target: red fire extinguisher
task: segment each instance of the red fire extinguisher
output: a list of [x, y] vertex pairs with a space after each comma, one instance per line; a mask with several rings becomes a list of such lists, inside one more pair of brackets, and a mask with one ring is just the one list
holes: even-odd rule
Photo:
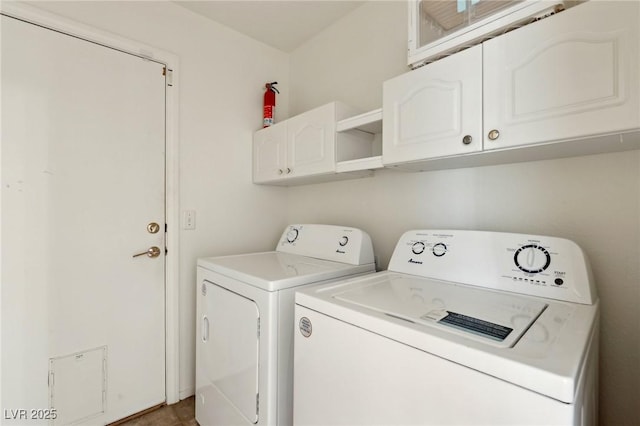
[[268, 127], [274, 124], [274, 120], [273, 116], [276, 103], [276, 93], [279, 93], [278, 89], [274, 86], [278, 83], [276, 82], [272, 82], [265, 85], [266, 91], [264, 95], [263, 118], [263, 127]]

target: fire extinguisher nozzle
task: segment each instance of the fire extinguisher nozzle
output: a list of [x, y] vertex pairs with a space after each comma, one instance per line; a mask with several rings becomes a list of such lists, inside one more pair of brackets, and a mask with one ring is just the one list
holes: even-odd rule
[[264, 86], [267, 88], [268, 92], [269, 90], [274, 92], [276, 93], [280, 93], [278, 89], [274, 86], [279, 83], [275, 82], [270, 82], [272, 83], [268, 83]]

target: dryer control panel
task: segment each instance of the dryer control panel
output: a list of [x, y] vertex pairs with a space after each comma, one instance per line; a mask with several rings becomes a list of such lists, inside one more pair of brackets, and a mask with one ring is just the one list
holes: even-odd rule
[[414, 230], [405, 233], [400, 239], [390, 261], [389, 270], [408, 274], [488, 288], [584, 304], [594, 304], [597, 298], [588, 263], [584, 253], [578, 245], [569, 240], [555, 237], [521, 234], [457, 230]]
[[317, 224], [299, 224], [287, 226], [284, 231], [277, 246], [276, 251], [306, 256], [321, 259], [341, 262], [354, 265], [373, 264], [374, 260], [373, 249], [370, 237], [366, 232], [356, 228]]

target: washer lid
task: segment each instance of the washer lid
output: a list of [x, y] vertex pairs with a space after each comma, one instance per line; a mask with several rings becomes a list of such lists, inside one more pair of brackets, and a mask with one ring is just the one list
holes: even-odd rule
[[[420, 277], [389, 271], [383, 271], [325, 285], [306, 288], [296, 292], [296, 304], [305, 307], [397, 342], [566, 403], [574, 403], [576, 390], [587, 352], [597, 333], [598, 302], [592, 305], [563, 302]], [[442, 317], [431, 311], [453, 312], [512, 329], [503, 343], [482, 333], [472, 333], [464, 323], [462, 328], [442, 321]]]
[[381, 281], [365, 287], [360, 287], [336, 294], [334, 298], [381, 312], [388, 316], [454, 333], [498, 347], [508, 348], [513, 346], [547, 307], [546, 303], [506, 293], [500, 293], [435, 281], [424, 280], [420, 281], [414, 280], [409, 286], [405, 280], [392, 279]]
[[269, 291], [273, 291], [326, 280], [343, 277], [350, 275], [375, 271], [374, 264], [354, 265], [318, 259], [310, 257], [272, 251], [274, 252], [266, 252], [198, 259], [198, 266], [202, 267], [256, 287]]

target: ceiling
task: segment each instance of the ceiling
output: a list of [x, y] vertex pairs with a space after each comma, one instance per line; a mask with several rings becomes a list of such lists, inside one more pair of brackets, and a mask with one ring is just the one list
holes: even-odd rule
[[364, 3], [364, 0], [217, 0], [184, 1], [177, 0], [174, 2], [190, 10], [220, 23], [246, 35], [285, 52], [289, 53], [345, 15]]

